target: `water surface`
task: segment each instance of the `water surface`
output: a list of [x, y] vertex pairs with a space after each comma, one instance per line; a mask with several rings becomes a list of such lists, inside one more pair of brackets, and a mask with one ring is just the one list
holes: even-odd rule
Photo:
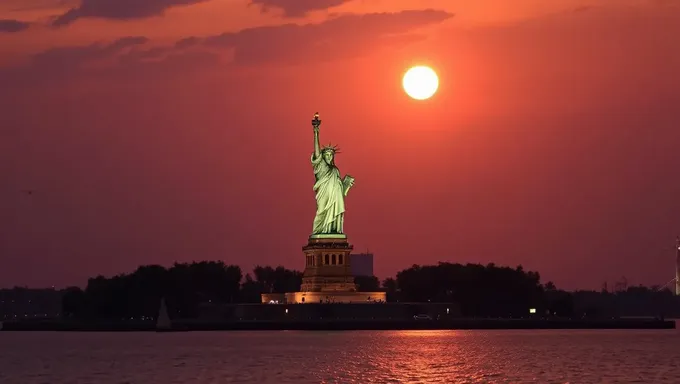
[[64, 383], [129, 384], [306, 383], [633, 383], [680, 384], [680, 332], [673, 330], [632, 331], [628, 330], [592, 331], [572, 330], [558, 331], [548, 330], [524, 331], [372, 331], [338, 332], [284, 331], [158, 333], [90, 333], [0, 332], [0, 384]]

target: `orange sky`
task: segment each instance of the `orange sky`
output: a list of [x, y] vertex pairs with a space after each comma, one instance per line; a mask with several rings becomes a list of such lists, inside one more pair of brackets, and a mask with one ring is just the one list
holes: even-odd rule
[[[5, 0], [0, 6], [0, 154], [0, 286], [83, 284], [90, 275], [129, 272], [141, 264], [218, 258], [250, 269], [256, 263], [303, 268], [301, 248], [310, 230], [314, 212], [313, 177], [308, 160], [311, 144], [310, 114], [318, 110], [323, 117], [322, 140], [337, 142], [344, 149], [337, 162], [341, 170], [358, 178], [347, 203], [346, 231], [357, 249], [376, 253], [376, 273], [382, 279], [412, 264], [445, 261], [522, 265], [567, 288], [598, 288], [625, 275], [632, 283], [661, 284], [673, 278], [673, 240], [680, 231], [679, 129], [680, 55], [675, 36], [680, 36], [680, 7], [668, 1], [420, 0], [343, 1], [227, 0], [150, 0], [137, 9], [112, 0]], [[440, 75], [440, 92], [427, 102], [414, 102], [400, 90], [400, 77], [410, 64], [430, 64]], [[30, 198], [20, 192], [26, 188], [38, 191]]]

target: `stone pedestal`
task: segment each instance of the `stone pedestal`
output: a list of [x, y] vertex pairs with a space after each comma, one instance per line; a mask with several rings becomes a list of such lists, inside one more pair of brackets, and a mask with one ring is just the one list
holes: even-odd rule
[[346, 235], [342, 234], [311, 235], [307, 244], [302, 248], [305, 258], [305, 268], [300, 292], [291, 292], [283, 294], [262, 294], [262, 303], [313, 304], [311, 303], [371, 303], [386, 302], [386, 292], [358, 292], [351, 269], [351, 260], [349, 256], [354, 247], [348, 243]]
[[310, 238], [307, 245], [302, 248], [305, 256], [305, 269], [303, 275], [301, 290], [303, 292], [352, 292], [356, 291], [356, 286], [351, 271], [349, 256], [353, 248], [348, 242], [345, 235], [324, 235]]
[[305, 265], [300, 292], [291, 292], [283, 294], [262, 294], [262, 303], [278, 304], [333, 303], [377, 303], [386, 301], [386, 292], [358, 292], [352, 273], [349, 256], [354, 247], [348, 243], [346, 235], [342, 234], [311, 235], [307, 244], [302, 248], [305, 258]]
[[305, 270], [302, 276], [302, 285], [299, 292], [277, 293], [262, 293], [262, 303], [277, 304], [353, 303], [376, 303], [385, 302], [386, 296], [385, 292], [358, 292], [352, 273], [350, 254], [353, 248], [347, 241], [347, 236], [341, 234], [331, 235], [313, 235], [302, 249], [305, 255]]

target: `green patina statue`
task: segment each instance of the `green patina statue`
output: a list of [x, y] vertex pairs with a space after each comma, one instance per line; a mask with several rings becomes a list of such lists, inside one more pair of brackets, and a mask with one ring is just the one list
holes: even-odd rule
[[313, 188], [316, 194], [317, 208], [313, 226], [312, 237], [324, 237], [324, 235], [343, 235], [343, 226], [345, 207], [344, 199], [347, 195], [349, 190], [354, 184], [355, 179], [347, 174], [344, 179], [340, 177], [340, 172], [334, 162], [335, 155], [339, 152], [337, 147], [330, 144], [321, 148], [319, 142], [319, 130], [321, 123], [317, 112], [312, 121], [314, 136], [314, 152], [311, 157], [311, 162], [313, 166], [316, 181]]

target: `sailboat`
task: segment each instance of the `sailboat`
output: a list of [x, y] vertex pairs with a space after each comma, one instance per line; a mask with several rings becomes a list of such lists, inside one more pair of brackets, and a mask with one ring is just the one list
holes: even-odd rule
[[159, 312], [157, 319], [156, 326], [156, 332], [165, 332], [172, 331], [172, 323], [169, 317], [165, 300], [165, 298], [161, 298]]

